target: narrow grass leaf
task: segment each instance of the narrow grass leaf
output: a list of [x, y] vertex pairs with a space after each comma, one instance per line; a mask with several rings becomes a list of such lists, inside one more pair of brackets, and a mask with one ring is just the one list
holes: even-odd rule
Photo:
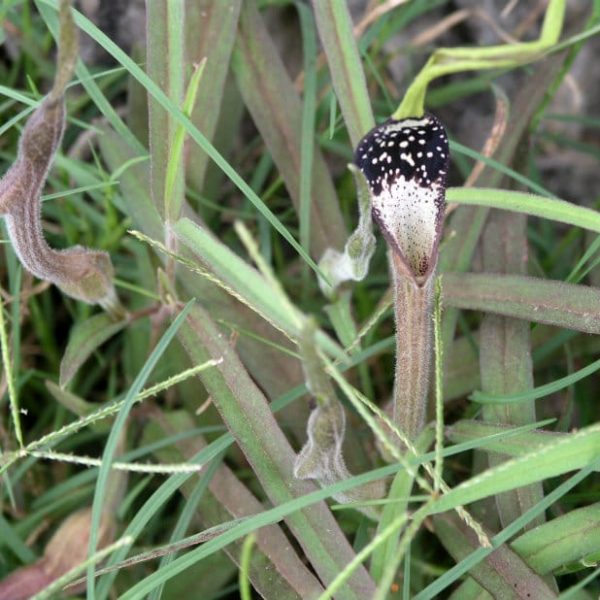
[[24, 442], [20, 418], [19, 400], [12, 366], [12, 362], [4, 312], [4, 302], [0, 299], [0, 337], [1, 351], [4, 375], [8, 391], [10, 411], [17, 441], [20, 447], [23, 447]]
[[310, 9], [302, 3], [296, 4], [300, 20], [303, 42], [304, 68], [304, 92], [303, 96], [300, 163], [299, 201], [300, 243], [308, 253], [310, 250], [310, 223], [312, 199], [312, 169], [314, 160], [316, 108], [317, 78], [316, 63], [317, 51], [315, 25]]
[[356, 145], [364, 135], [374, 127], [375, 123], [370, 103], [366, 80], [354, 34], [352, 20], [348, 6], [343, 2], [323, 2], [319, 0], [313, 0], [313, 7], [320, 37], [327, 59], [334, 89], [342, 112], [352, 145]]
[[548, 396], [566, 388], [596, 372], [600, 369], [600, 359], [569, 375], [539, 387], [521, 392], [507, 395], [498, 395], [476, 391], [468, 398], [481, 404], [515, 404], [527, 402]]
[[[169, 158], [165, 175], [165, 189], [164, 193], [165, 213], [167, 221], [174, 222], [179, 218], [185, 199], [184, 193], [177, 192], [178, 186], [183, 184], [183, 147], [185, 139], [185, 129], [181, 124], [177, 124], [173, 135], [173, 139], [169, 154]], [[189, 82], [183, 102], [182, 110], [186, 116], [190, 117], [196, 100], [206, 61], [204, 60], [195, 67]], [[179, 171], [182, 171], [181, 182], [179, 180]]]
[[507, 190], [482, 188], [447, 188], [447, 201], [465, 205], [476, 205], [522, 213], [579, 227], [600, 233], [600, 212], [589, 208], [554, 198], [549, 198], [526, 193]]
[[[226, 105], [226, 80], [230, 65], [230, 60], [237, 32], [241, 0], [221, 0], [217, 3], [213, 0], [186, 0], [186, 17], [184, 25], [186, 41], [187, 63], [196, 64], [206, 60], [203, 79], [210, 84], [201, 86], [191, 116], [191, 120], [199, 131], [203, 132], [207, 139], [213, 142], [220, 116]], [[194, 167], [187, 169], [186, 179], [195, 190], [200, 192], [203, 188], [209, 157], [200, 147], [194, 144], [190, 146], [187, 164]]]
[[[555, 198], [555, 195], [527, 177], [511, 168], [506, 166], [497, 160], [488, 157], [455, 141], [450, 141], [450, 150], [463, 154], [483, 163], [496, 171], [521, 184], [544, 197]], [[463, 187], [462, 190], [467, 190], [471, 188]], [[448, 201], [451, 201], [448, 197]]]
[[[147, 21], [146, 66], [148, 77], [156, 83], [173, 104], [179, 108], [183, 100], [185, 71], [184, 35], [185, 5], [183, 0], [172, 0], [168, 2], [151, 2], [147, 4]], [[174, 147], [177, 129], [182, 127], [170, 110], [166, 109], [155, 97], [149, 95], [148, 102], [149, 144], [152, 165], [151, 172], [151, 188], [154, 204], [164, 217], [173, 217], [173, 212], [180, 208], [184, 198], [184, 171], [180, 159]]]
[[[163, 335], [131, 386], [125, 398], [123, 406], [119, 412], [106, 442], [102, 458], [102, 465], [99, 470], [94, 496], [90, 529], [89, 548], [90, 558], [95, 554], [99, 536], [98, 534], [111, 464], [115, 455], [118, 440], [127, 420], [134, 400], [141, 390], [144, 384], [178, 330], [181, 326], [193, 306], [195, 299], [191, 299], [177, 316]], [[87, 571], [87, 588], [88, 598], [95, 599], [94, 569], [93, 562]]]
[[444, 273], [443, 278], [444, 302], [446, 306], [492, 313], [576, 330], [588, 333], [600, 334], [600, 290], [590, 287], [524, 276], [481, 273]]

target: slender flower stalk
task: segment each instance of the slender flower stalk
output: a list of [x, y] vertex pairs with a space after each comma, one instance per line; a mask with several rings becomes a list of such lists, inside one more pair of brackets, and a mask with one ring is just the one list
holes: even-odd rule
[[370, 190], [373, 217], [380, 228], [389, 247], [389, 259], [394, 289], [397, 348], [393, 408], [393, 420], [409, 439], [415, 440], [425, 425], [430, 371], [433, 352], [432, 342], [433, 292], [439, 245], [445, 209], [445, 193], [449, 156], [448, 140], [443, 126], [433, 115], [426, 115], [422, 117], [399, 120], [391, 119], [370, 131], [361, 141], [356, 150], [354, 160], [366, 179]]

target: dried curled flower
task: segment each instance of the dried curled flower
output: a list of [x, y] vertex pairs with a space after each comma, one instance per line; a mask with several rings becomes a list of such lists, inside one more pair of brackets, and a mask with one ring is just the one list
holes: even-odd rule
[[[314, 479], [324, 486], [348, 479], [352, 476], [347, 467], [343, 455], [343, 445], [346, 428], [346, 415], [343, 407], [335, 395], [335, 391], [316, 351], [315, 340], [316, 325], [313, 319], [308, 319], [304, 326], [299, 344], [306, 384], [309, 391], [315, 398], [317, 405], [311, 412], [307, 426], [307, 441], [296, 458], [294, 466], [294, 476], [299, 479]], [[385, 484], [381, 481], [376, 481], [333, 495], [341, 503], [360, 502], [381, 498], [385, 493]], [[362, 511], [371, 516], [375, 515], [377, 511], [365, 507]]]
[[62, 0], [60, 7], [61, 39], [55, 84], [50, 93], [41, 103], [29, 119], [21, 135], [16, 159], [0, 182], [0, 214], [5, 216], [11, 243], [24, 268], [36, 276], [57, 285], [62, 291], [73, 298], [94, 304], [99, 304], [114, 316], [122, 316], [123, 310], [116, 296], [113, 284], [114, 273], [112, 263], [107, 253], [76, 246], [59, 252], [49, 247], [44, 237], [41, 224], [41, 194], [48, 172], [61, 141], [65, 126], [64, 88], [71, 76], [77, 55], [76, 29], [71, 16], [69, 2]]
[[54, 100], [48, 97], [40, 104], [27, 123], [22, 133], [16, 160], [0, 182], [0, 213], [5, 216], [11, 243], [24, 268], [36, 276], [54, 284], [71, 297], [90, 303], [98, 303], [110, 312], [119, 307], [113, 285], [113, 266], [107, 253], [83, 248], [79, 246], [60, 251], [50, 248], [44, 238], [41, 223], [41, 192], [56, 151], [61, 141], [65, 123], [64, 99]]
[[355, 153], [354, 161], [366, 178], [371, 192], [372, 214], [398, 261], [404, 275], [422, 283], [434, 270], [437, 262], [437, 254], [445, 208], [445, 192], [449, 158], [448, 139], [444, 128], [435, 116], [427, 115], [421, 118], [411, 118], [398, 121], [391, 119], [370, 131], [360, 142]]

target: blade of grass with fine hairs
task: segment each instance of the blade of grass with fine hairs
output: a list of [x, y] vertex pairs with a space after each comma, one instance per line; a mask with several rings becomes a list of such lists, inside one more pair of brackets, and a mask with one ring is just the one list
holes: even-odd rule
[[[517, 555], [514, 551], [505, 546], [501, 546], [468, 572], [474, 579], [495, 598], [503, 597], [516, 599], [529, 597], [541, 600], [547, 600], [557, 597], [555, 593], [542, 578], [531, 569], [524, 560]], [[469, 528], [452, 512], [434, 517], [435, 532], [456, 562], [459, 562], [480, 546], [477, 539]]]
[[352, 19], [347, 5], [343, 2], [324, 2], [317, 0], [313, 0], [312, 4], [320, 37], [330, 69], [332, 82], [352, 144], [356, 145], [365, 133], [374, 127], [375, 123], [372, 112], [364, 73], [353, 31]]
[[443, 275], [444, 302], [445, 306], [494, 313], [500, 315], [572, 329], [588, 333], [600, 334], [600, 289], [519, 275], [508, 275], [480, 273], [447, 273]]
[[[254, 0], [246, 0], [243, 4], [240, 16], [240, 27], [233, 58], [233, 67], [240, 91], [256, 125], [259, 130], [285, 184], [297, 211], [300, 209], [301, 138], [302, 132], [302, 104], [258, 10]], [[346, 229], [342, 218], [336, 193], [331, 177], [319, 148], [315, 145], [313, 152], [311, 217], [310, 224], [310, 239], [311, 255], [319, 258], [328, 247], [342, 248], [346, 237]]]
[[[184, 24], [187, 60], [187, 64], [195, 64], [206, 58], [203, 77], [205, 84], [201, 84], [191, 118], [193, 123], [209, 140], [213, 140], [222, 108], [224, 97], [225, 84], [236, 35], [241, 0], [185, 0], [186, 19]], [[193, 167], [186, 169], [186, 179], [197, 192], [202, 191], [209, 158], [197, 145], [190, 145], [186, 162]]]
[[[248, 375], [231, 346], [214, 325], [208, 314], [199, 307], [195, 308], [181, 332], [180, 339], [194, 364], [205, 356], [216, 356], [224, 358], [222, 364], [212, 371], [212, 377], [202, 377], [203, 383], [228, 427], [236, 439], [271, 501], [277, 505], [314, 490], [314, 486], [308, 482], [295, 479], [293, 475], [294, 454], [272, 414], [265, 398]], [[305, 552], [308, 559], [323, 582], [329, 583], [354, 556], [352, 549], [331, 513], [324, 503], [319, 503], [307, 510], [295, 512], [287, 518], [288, 525]], [[374, 585], [366, 570], [361, 567], [344, 587], [344, 598], [361, 600], [372, 595], [374, 591]]]
[[[480, 362], [482, 389], [489, 393], [503, 394], [531, 389], [533, 385], [533, 368], [531, 356], [530, 327], [529, 322], [485, 313], [480, 329]], [[490, 214], [483, 237], [483, 253], [484, 269], [492, 273], [511, 273], [526, 274], [527, 267], [526, 216], [517, 214], [494, 211]], [[539, 483], [496, 496], [496, 502], [502, 526], [507, 526], [543, 497], [543, 487]], [[482, 420], [517, 426], [535, 421], [535, 402], [530, 402], [517, 405], [484, 405], [482, 412]], [[501, 464], [502, 458], [497, 455], [489, 455], [489, 465]], [[539, 525], [543, 520], [541, 515], [537, 520], [531, 522], [528, 527]]]

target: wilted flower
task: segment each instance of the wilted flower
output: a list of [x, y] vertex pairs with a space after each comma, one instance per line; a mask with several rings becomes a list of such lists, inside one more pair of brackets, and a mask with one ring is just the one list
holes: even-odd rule
[[16, 159], [0, 182], [0, 214], [5, 216], [11, 243], [24, 268], [36, 276], [57, 285], [62, 291], [73, 298], [94, 304], [99, 304], [116, 317], [122, 316], [123, 310], [118, 301], [113, 284], [114, 275], [111, 260], [107, 253], [76, 246], [60, 252], [50, 248], [45, 240], [41, 224], [41, 194], [51, 165], [61, 142], [65, 126], [64, 88], [69, 80], [77, 57], [77, 44], [76, 29], [71, 16], [69, 3], [63, 0], [60, 7], [61, 40], [55, 85], [49, 94], [39, 105], [27, 122], [21, 135]]

